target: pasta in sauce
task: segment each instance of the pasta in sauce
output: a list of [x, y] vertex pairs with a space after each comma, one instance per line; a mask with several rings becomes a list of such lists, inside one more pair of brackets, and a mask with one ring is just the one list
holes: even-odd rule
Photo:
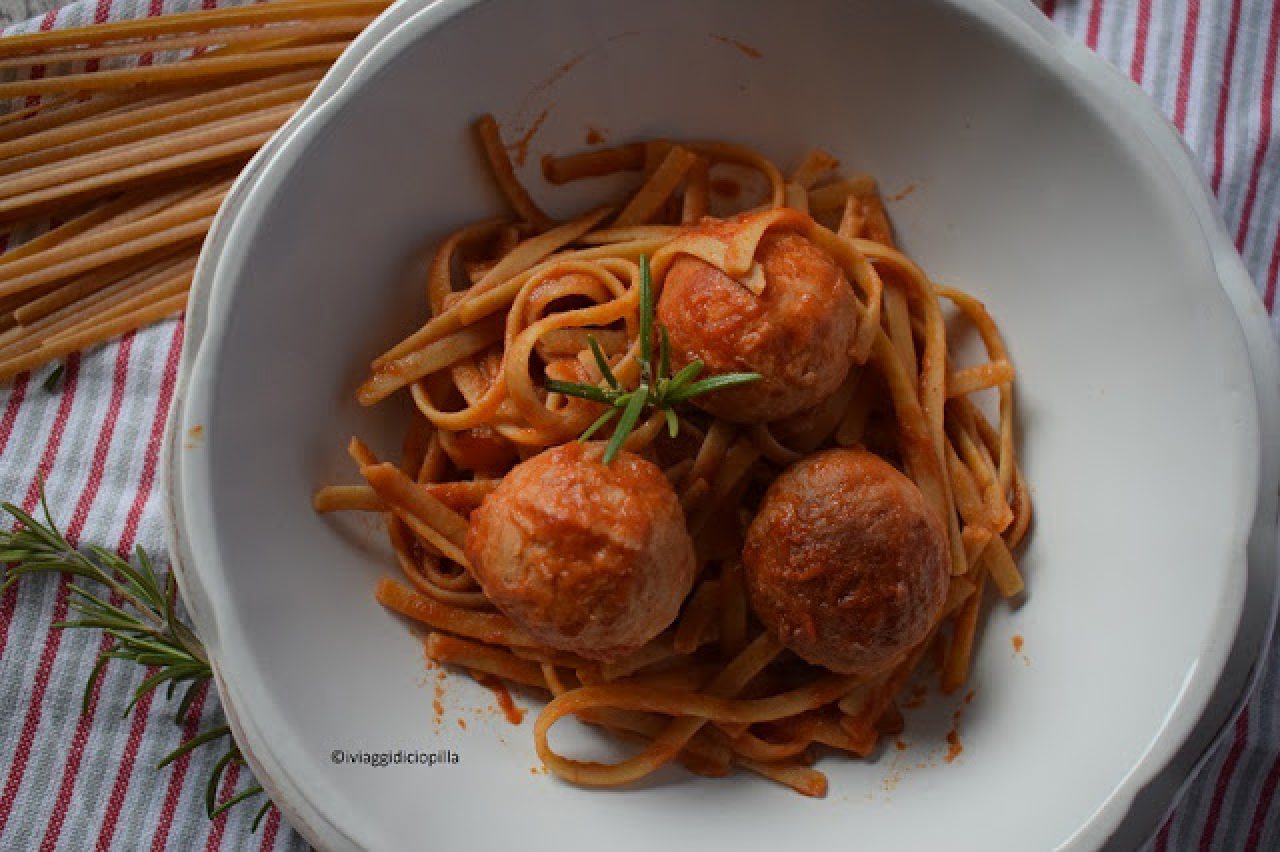
[[[533, 726], [538, 756], [559, 777], [586, 786], [627, 785], [676, 760], [695, 773], [718, 777], [739, 766], [811, 796], [826, 793], [826, 777], [812, 765], [820, 748], [865, 758], [902, 721], [896, 702], [924, 659], [939, 657], [944, 691], [965, 684], [987, 587], [1008, 599], [1024, 589], [1014, 556], [1029, 529], [1032, 502], [1015, 457], [1012, 363], [994, 321], [979, 300], [933, 282], [898, 248], [873, 179], [838, 176], [835, 157], [815, 149], [787, 176], [759, 153], [727, 142], [648, 141], [544, 160], [543, 174], [552, 185], [627, 171], [639, 175], [639, 187], [626, 198], [560, 223], [547, 216], [516, 177], [493, 118], [483, 117], [476, 133], [511, 213], [461, 227], [441, 243], [428, 270], [426, 323], [375, 360], [357, 396], [365, 406], [407, 392], [415, 408], [398, 461], [383, 461], [356, 438], [349, 448], [366, 484], [325, 486], [314, 497], [317, 511], [380, 511], [406, 582], [382, 579], [375, 594], [386, 607], [428, 627], [427, 655], [477, 675], [539, 690], [551, 697]], [[577, 760], [552, 749], [547, 732], [567, 715], [641, 745], [636, 754], [612, 766]], [[726, 164], [756, 172], [767, 190], [759, 206], [712, 218], [718, 168]], [[949, 350], [944, 302], [980, 336], [989, 360], [962, 368]], [[697, 396], [681, 396], [681, 371], [706, 378], [733, 371], [751, 371]], [[972, 397], [990, 389], [998, 399], [994, 424]]]

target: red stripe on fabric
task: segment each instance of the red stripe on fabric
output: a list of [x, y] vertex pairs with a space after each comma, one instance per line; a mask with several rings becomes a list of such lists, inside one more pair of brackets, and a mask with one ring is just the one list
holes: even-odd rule
[[1224, 54], [1223, 75], [1219, 90], [1219, 101], [1215, 123], [1214, 156], [1214, 164], [1211, 176], [1211, 186], [1215, 194], [1219, 192], [1224, 173], [1225, 163], [1225, 134], [1228, 110], [1230, 102], [1230, 90], [1238, 38], [1242, 8], [1242, 0], [1233, 0]]
[[[1261, 173], [1271, 139], [1277, 51], [1280, 46], [1280, 7], [1273, 6], [1269, 29], [1269, 36], [1260, 97], [1260, 122], [1258, 140], [1250, 173], [1250, 177], [1236, 237], [1236, 248], [1243, 250], [1256, 202]], [[1269, 311], [1274, 301], [1274, 289], [1267, 304]]]
[[[79, 368], [79, 357], [74, 353], [67, 361], [67, 380], [51, 430], [35, 476], [23, 501], [23, 507], [29, 512], [38, 500], [40, 484], [55, 460], [63, 438], [78, 384]], [[17, 799], [17, 794], [27, 766], [39, 716], [29, 712], [24, 719], [13, 761], [10, 765], [3, 788], [0, 792], [0, 837], [3, 835]], [[32, 687], [32, 703], [41, 702], [50, 680], [53, 659], [56, 655], [61, 635], [60, 631], [53, 631], [42, 653]], [[0, 609], [0, 655], [3, 655], [16, 601], [16, 588], [11, 586]], [[63, 575], [60, 579], [52, 620], [57, 621], [67, 618], [68, 580]]]
[[[109, 852], [133, 773], [150, 709], [153, 693], [148, 693], [142, 697], [134, 708], [129, 732], [125, 747], [121, 756], [121, 763], [112, 787], [102, 825], [99, 828], [96, 849], [100, 852]], [[153, 674], [155, 670], [149, 667], [146, 676]]]
[[[93, 22], [95, 25], [107, 22], [112, 4], [112, 0], [97, 0], [94, 12], [94, 17]], [[100, 59], [94, 58], [87, 61], [85, 65], [85, 71], [90, 73], [98, 71], [100, 67]]]
[[[32, 511], [38, 501], [41, 482], [46, 478], [60, 447], [74, 399], [78, 380], [80, 357], [75, 352], [66, 361], [66, 382], [45, 448], [35, 474], [23, 499], [22, 506], [28, 512]], [[17, 596], [17, 587], [10, 587], [0, 602], [0, 656], [4, 654]], [[0, 800], [0, 835], [7, 817], [6, 804]], [[25, 383], [25, 375], [19, 379]]]
[[1200, 852], [1207, 852], [1213, 848], [1213, 842], [1222, 813], [1222, 807], [1228, 787], [1238, 765], [1248, 737], [1248, 712], [1246, 707], [1238, 716], [1235, 724], [1233, 742], [1217, 778], [1199, 845]]
[[1187, 15], [1184, 27], [1181, 64], [1175, 104], [1174, 123], [1180, 132], [1184, 131], [1194, 62], [1200, 14], [1200, 0], [1189, 0]]
[[[15, 378], [3, 417], [0, 421], [0, 455], [6, 449], [20, 410], [26, 396], [26, 392], [30, 378], [29, 373], [24, 373]], [[8, 631], [16, 601], [17, 589], [12, 587], [5, 592], [0, 604], [0, 655], [2, 655], [7, 641]], [[66, 404], [65, 396], [62, 404]], [[49, 452], [47, 445], [45, 452]]]
[[1145, 75], [1145, 64], [1151, 16], [1151, 0], [1139, 0], [1136, 16], [1134, 46], [1131, 60], [1130, 77], [1136, 82], [1141, 83]]
[[79, 353], [74, 353], [66, 360], [66, 378], [63, 392], [50, 434], [50, 438], [37, 469], [37, 476], [33, 478], [22, 503], [23, 508], [29, 512], [34, 510], [39, 500], [41, 484], [48, 476], [59, 450], [72, 407], [79, 377], [81, 357]]
[[[53, 812], [47, 825], [40, 847], [41, 852], [52, 852], [57, 846], [71, 800], [98, 704], [104, 678], [99, 677], [94, 683], [88, 706], [80, 716], [73, 734], [62, 779]], [[99, 654], [109, 651], [113, 642], [104, 633], [100, 639]], [[118, 599], [113, 599], [113, 603], [118, 603]], [[55, 634], [60, 634], [61, 630], [56, 630]]]
[[1042, 11], [1046, 17], [1053, 18], [1056, 13], [1056, 0], [1045, 0], [1042, 7]]
[[[190, 753], [186, 753], [174, 761], [158, 825], [151, 846], [152, 852], [164, 852], [173, 823], [190, 760]], [[208, 681], [205, 681], [193, 701], [188, 718], [183, 727], [183, 741], [187, 740], [199, 734], [200, 721], [208, 691]]]
[[[212, 822], [205, 847], [206, 852], [214, 852], [220, 848], [225, 831], [229, 813], [225, 811]], [[239, 763], [233, 761], [228, 767], [224, 775], [221, 789], [219, 793], [219, 801], [226, 801], [235, 791], [238, 783], [241, 768]]]
[[24, 373], [17, 377], [11, 386], [10, 393], [3, 415], [0, 419], [0, 454], [4, 453], [13, 431], [17, 416], [25, 398], [30, 374]]
[[1176, 814], [1171, 814], [1162, 827], [1157, 835], [1155, 845], [1155, 852], [1168, 852], [1170, 838], [1171, 828]]
[[1269, 314], [1274, 308], [1277, 285], [1277, 279], [1280, 274], [1280, 232], [1275, 237], [1272, 256], [1266, 279], [1264, 303]]
[[278, 835], [281, 819], [281, 815], [279, 810], [273, 806], [265, 819], [262, 842], [260, 849], [263, 852], [269, 852], [274, 849]]
[[[108, 408], [95, 446], [88, 479], [65, 531], [68, 541], [76, 546], [101, 486], [115, 430], [121, 413], [128, 376], [130, 359], [135, 333], [131, 332], [123, 337], [118, 347]], [[89, 705], [79, 718], [72, 739], [59, 788], [40, 848], [44, 852], [56, 848], [69, 808], [95, 715], [102, 682], [100, 677], [95, 683]], [[42, 702], [33, 699], [26, 711], [38, 717], [43, 713]], [[110, 638], [103, 634], [100, 641], [100, 653], [109, 650], [112, 645]]]
[[[156, 17], [163, 14], [163, 0], [150, 0], [150, 4], [145, 17]], [[147, 52], [140, 55], [138, 61], [138, 66], [148, 66], [152, 65], [155, 55], [151, 52]]]
[[[217, 0], [202, 0], [201, 9], [212, 9], [217, 7]], [[194, 49], [191, 54], [193, 58], [201, 56], [206, 52], [207, 48], [201, 46]]]
[[[166, 420], [175, 387], [185, 325], [179, 321], [170, 340], [164, 376], [162, 380], [140, 478], [118, 547], [121, 557], [127, 557], [135, 545], [140, 519], [153, 486]], [[98, 846], [101, 851], [109, 849], [133, 774], [140, 744], [147, 727], [151, 697], [149, 693], [134, 711], [126, 747], [116, 772], [103, 824], [100, 828]]]
[[[44, 15], [39, 26], [39, 31], [47, 32], [52, 29], [56, 21], [58, 13], [58, 9], [51, 9]], [[47, 69], [44, 64], [33, 65], [29, 73], [29, 79], [34, 80], [42, 79]], [[24, 106], [29, 107], [39, 104], [41, 99], [39, 95], [28, 95], [24, 102]]]
[[1280, 778], [1280, 757], [1273, 762], [1260, 791], [1245, 846], [1246, 852], [1257, 852], [1263, 831], [1273, 803]]
[[66, 537], [73, 545], [77, 545], [102, 482], [112, 438], [121, 412], [128, 375], [128, 365], [136, 332], [129, 332], [119, 342], [108, 407], [91, 463], [89, 478], [65, 530]]
[[1089, 47], [1096, 50], [1098, 44], [1103, 8], [1103, 0], [1093, 0], [1090, 11], [1086, 33], [1086, 42]]
[[[32, 688], [31, 699], [20, 733], [15, 755], [9, 769], [3, 790], [0, 794], [0, 836], [4, 832], [16, 801], [19, 790], [27, 768], [34, 739], [39, 720], [39, 714], [32, 711], [35, 706], [42, 703], [51, 677], [53, 664], [60, 646], [62, 630], [50, 630], [41, 654]], [[65, 620], [68, 614], [69, 579], [64, 574], [60, 578], [51, 620], [55, 622]]]
[[141, 517], [155, 480], [164, 433], [176, 383], [186, 320], [179, 319], [172, 338], [148, 444], [137, 494], [127, 517], [121, 543], [122, 555], [133, 550]]

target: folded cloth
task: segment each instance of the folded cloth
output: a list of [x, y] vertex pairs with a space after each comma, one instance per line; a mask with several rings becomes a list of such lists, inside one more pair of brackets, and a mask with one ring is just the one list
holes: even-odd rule
[[[204, 787], [218, 754], [204, 748], [160, 771], [154, 763], [198, 728], [172, 724], [173, 705], [161, 695], [143, 699], [130, 717], [121, 714], [143, 674], [127, 663], [109, 665], [84, 716], [80, 711], [81, 689], [103, 640], [87, 631], [59, 632], [50, 626], [67, 615], [67, 585], [54, 580], [19, 583], [0, 603], [0, 848], [82, 849], [305, 848], [304, 842], [273, 811], [255, 835], [250, 830], [254, 807], [237, 807], [213, 822], [204, 816]], [[1130, 0], [1050, 0], [1044, 10], [1065, 32], [1101, 53], [1140, 83], [1182, 131], [1218, 197], [1220, 210], [1275, 320], [1275, 293], [1280, 262], [1280, 108], [1275, 91], [1280, 29], [1280, 1], [1222, 0], [1213, 3]], [[66, 514], [57, 518], [72, 539], [129, 552], [136, 544], [161, 555], [164, 542], [156, 476], [161, 437], [174, 385], [182, 336], [181, 321], [168, 321], [68, 359], [60, 385], [52, 392], [41, 387], [49, 367], [0, 391], [0, 495], [33, 509], [44, 476], [51, 505]], [[1280, 849], [1280, 655], [1271, 654], [1261, 686], [1148, 847], [1159, 849]], [[232, 4], [203, 0], [84, 0], [4, 31], [25, 32]], [[215, 694], [198, 699], [199, 728], [223, 723]], [[248, 771], [232, 766], [223, 784], [223, 793], [252, 784]], [[0, 234], [0, 248], [15, 239]]]

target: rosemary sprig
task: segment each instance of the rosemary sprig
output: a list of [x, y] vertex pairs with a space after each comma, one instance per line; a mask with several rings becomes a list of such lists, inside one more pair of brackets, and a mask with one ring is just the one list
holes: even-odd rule
[[672, 376], [670, 370], [670, 340], [666, 328], [658, 327], [659, 348], [656, 369], [653, 362], [654, 308], [649, 257], [642, 255], [640, 259], [639, 351], [637, 357], [642, 372], [637, 387], [629, 390], [623, 388], [595, 337], [588, 335], [588, 343], [602, 377], [603, 386], [547, 379], [545, 386], [548, 391], [585, 399], [609, 406], [583, 433], [579, 440], [586, 441], [618, 417], [603, 458], [606, 465], [615, 458], [647, 407], [662, 411], [665, 416], [669, 434], [673, 438], [678, 434], [679, 422], [674, 406], [706, 393], [759, 380], [759, 373], [728, 373], [698, 379], [706, 367], [703, 361], [695, 360]]
[[[111, 645], [99, 654], [82, 696], [82, 712], [88, 712], [95, 686], [109, 660], [129, 660], [150, 670], [134, 692], [124, 711], [127, 716], [144, 696], [164, 686], [167, 699], [172, 700], [179, 687], [184, 688], [175, 713], [176, 724], [188, 722], [194, 700], [213, 674], [203, 644], [176, 613], [177, 589], [171, 573], [161, 579], [143, 548], [136, 549], [136, 565], [101, 547], [92, 546], [81, 552], [64, 536], [53, 520], [41, 485], [40, 496], [43, 523], [10, 502], [0, 508], [19, 523], [12, 531], [0, 531], [0, 564], [7, 565], [0, 595], [27, 574], [62, 574], [104, 587], [107, 594], [95, 593], [80, 583], [71, 583], [68, 606], [80, 617], [53, 625], [59, 629], [100, 629], [111, 639]], [[208, 779], [205, 799], [207, 816], [214, 818], [238, 802], [264, 793], [256, 784], [221, 803], [217, 801], [219, 782], [231, 762], [245, 763], [233, 739]], [[200, 747], [230, 737], [230, 728], [226, 725], [193, 736], [158, 762], [159, 769]], [[254, 831], [271, 804], [268, 800], [253, 822]]]
[[42, 383], [42, 389], [46, 392], [51, 393], [56, 390], [65, 370], [65, 365], [60, 363], [56, 365]]

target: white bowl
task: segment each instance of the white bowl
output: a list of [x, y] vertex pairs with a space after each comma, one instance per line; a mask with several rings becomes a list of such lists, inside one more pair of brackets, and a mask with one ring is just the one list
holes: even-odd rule
[[[519, 848], [553, 836], [560, 847], [782, 849], [794, 840], [870, 847], [1018, 850], [1130, 845], [1148, 832], [1243, 692], [1270, 624], [1277, 456], [1258, 439], [1280, 427], [1277, 357], [1260, 304], [1188, 158], [1156, 111], [1113, 71], [1055, 34], [1023, 0], [765, 1], [443, 1], [399, 3], [361, 36], [290, 125], [254, 160], [224, 207], [198, 268], [167, 455], [171, 546], [184, 598], [216, 665], [220, 692], [254, 769], [293, 824], [320, 848]], [[604, 192], [598, 184], [549, 192], [534, 178], [538, 153], [579, 149], [587, 125], [605, 128], [611, 142], [655, 135], [726, 138], [754, 144], [785, 163], [815, 143], [879, 177], [889, 194], [917, 187], [891, 209], [907, 250], [935, 276], [979, 295], [1000, 319], [1019, 370], [1023, 462], [1037, 500], [1037, 524], [1023, 562], [1031, 594], [1019, 609], [996, 605], [984, 631], [961, 727], [965, 752], [951, 764], [938, 759], [956, 700], [936, 697], [909, 718], [911, 749], [869, 762], [825, 759], [833, 792], [814, 802], [747, 776], [713, 782], [672, 772], [626, 793], [581, 790], [535, 773], [530, 730], [468, 716], [468, 729], [434, 727], [419, 640], [371, 598], [375, 579], [394, 570], [373, 524], [314, 516], [308, 500], [317, 484], [353, 479], [342, 448], [351, 433], [393, 446], [405, 413], [393, 405], [360, 410], [352, 392], [370, 357], [422, 318], [421, 284], [411, 274], [421, 248], [456, 223], [491, 214], [498, 205], [473, 149], [468, 125], [483, 110], [513, 128], [548, 110], [525, 171], [540, 198], [561, 214]], [[460, 764], [437, 768], [334, 765], [331, 751], [456, 750]], [[446, 688], [452, 715], [490, 703], [480, 689], [457, 677]], [[1014, 633], [1025, 636], [1024, 658], [1009, 646]]]

